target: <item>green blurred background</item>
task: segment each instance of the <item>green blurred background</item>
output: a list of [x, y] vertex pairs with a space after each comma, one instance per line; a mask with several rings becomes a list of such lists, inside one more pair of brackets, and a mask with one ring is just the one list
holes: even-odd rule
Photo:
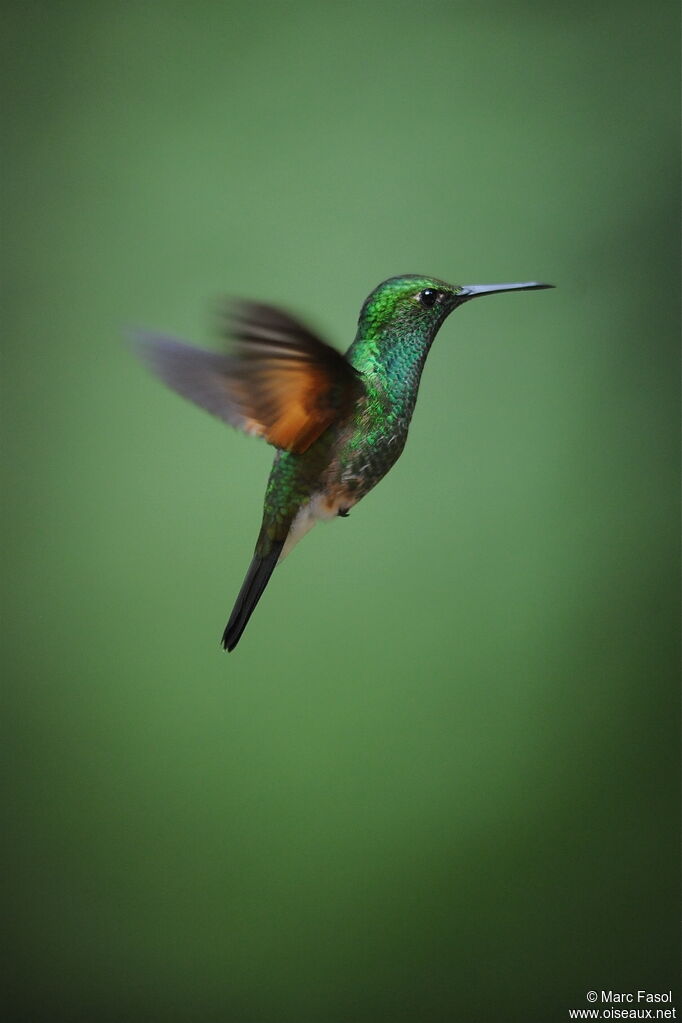
[[[5, 484], [5, 710], [14, 1018], [293, 1023], [380, 1020], [563, 1021], [590, 989], [674, 989], [679, 965], [677, 399], [678, 363], [677, 5], [672, 3], [474, 4], [441, 2], [327, 5], [296, 3], [9, 3], [4, 5], [3, 217]], [[223, 293], [285, 303], [345, 347], [365, 295], [385, 276], [415, 271], [465, 283], [541, 278], [557, 283], [557, 291], [506, 296], [466, 306], [445, 325], [429, 358], [407, 450], [393, 472], [345, 521], [316, 529], [276, 574], [236, 653], [222, 655], [217, 642], [252, 553], [272, 451], [166, 393], [126, 352], [121, 331], [134, 323], [212, 344], [211, 303]]]

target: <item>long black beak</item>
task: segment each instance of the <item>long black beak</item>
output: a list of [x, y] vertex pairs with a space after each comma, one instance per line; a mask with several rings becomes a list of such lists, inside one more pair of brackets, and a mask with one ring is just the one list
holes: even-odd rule
[[508, 291], [523, 290], [536, 290], [552, 288], [555, 285], [545, 283], [533, 282], [463, 286], [462, 290], [457, 297], [463, 302], [476, 297]]

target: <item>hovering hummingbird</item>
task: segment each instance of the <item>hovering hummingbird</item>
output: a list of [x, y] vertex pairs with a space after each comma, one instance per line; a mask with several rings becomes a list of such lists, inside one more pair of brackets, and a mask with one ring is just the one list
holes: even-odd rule
[[491, 285], [459, 286], [419, 275], [402, 275], [383, 281], [367, 298], [361, 310], [355, 339], [344, 356], [287, 312], [268, 305], [245, 302], [235, 303], [227, 310], [225, 332], [232, 342], [227, 353], [219, 354], [152, 333], [137, 335], [138, 349], [143, 360], [172, 389], [237, 428], [265, 439], [277, 449], [266, 489], [263, 518], [253, 558], [221, 640], [227, 651], [234, 650], [275, 568], [316, 521], [348, 516], [350, 509], [378, 483], [398, 459], [405, 445], [425, 360], [439, 328], [451, 312], [472, 298], [507, 291], [545, 289], [554, 285], [532, 282]]

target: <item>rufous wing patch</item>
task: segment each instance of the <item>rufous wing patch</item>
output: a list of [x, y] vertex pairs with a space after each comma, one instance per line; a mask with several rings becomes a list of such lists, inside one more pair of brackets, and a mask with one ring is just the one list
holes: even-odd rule
[[345, 357], [288, 314], [273, 307], [248, 303], [230, 306], [224, 330], [230, 340], [229, 351], [221, 353], [210, 352], [163, 335], [138, 332], [135, 341], [140, 356], [154, 373], [174, 390], [216, 416], [249, 434], [263, 437], [276, 447], [298, 453], [304, 452], [335, 420], [347, 414], [365, 389], [361, 378]]
[[360, 377], [343, 356], [287, 314], [267, 306], [241, 303], [228, 321], [228, 330], [233, 338], [230, 373], [226, 383], [231, 397], [251, 432], [258, 433], [277, 447], [301, 454], [338, 418], [346, 413], [364, 390]]

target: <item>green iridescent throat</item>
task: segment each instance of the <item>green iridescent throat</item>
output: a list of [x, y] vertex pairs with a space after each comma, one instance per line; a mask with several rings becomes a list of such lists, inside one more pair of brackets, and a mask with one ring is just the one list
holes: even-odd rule
[[423, 289], [438, 288], [454, 297], [461, 289], [430, 278], [411, 276], [392, 278], [370, 295], [362, 308], [355, 339], [347, 353], [348, 360], [364, 376], [367, 386], [385, 390], [392, 402], [397, 402], [400, 407], [394, 410], [404, 414], [413, 409], [424, 363], [437, 332], [453, 306], [445, 305], [436, 310], [420, 309], [418, 296]]

